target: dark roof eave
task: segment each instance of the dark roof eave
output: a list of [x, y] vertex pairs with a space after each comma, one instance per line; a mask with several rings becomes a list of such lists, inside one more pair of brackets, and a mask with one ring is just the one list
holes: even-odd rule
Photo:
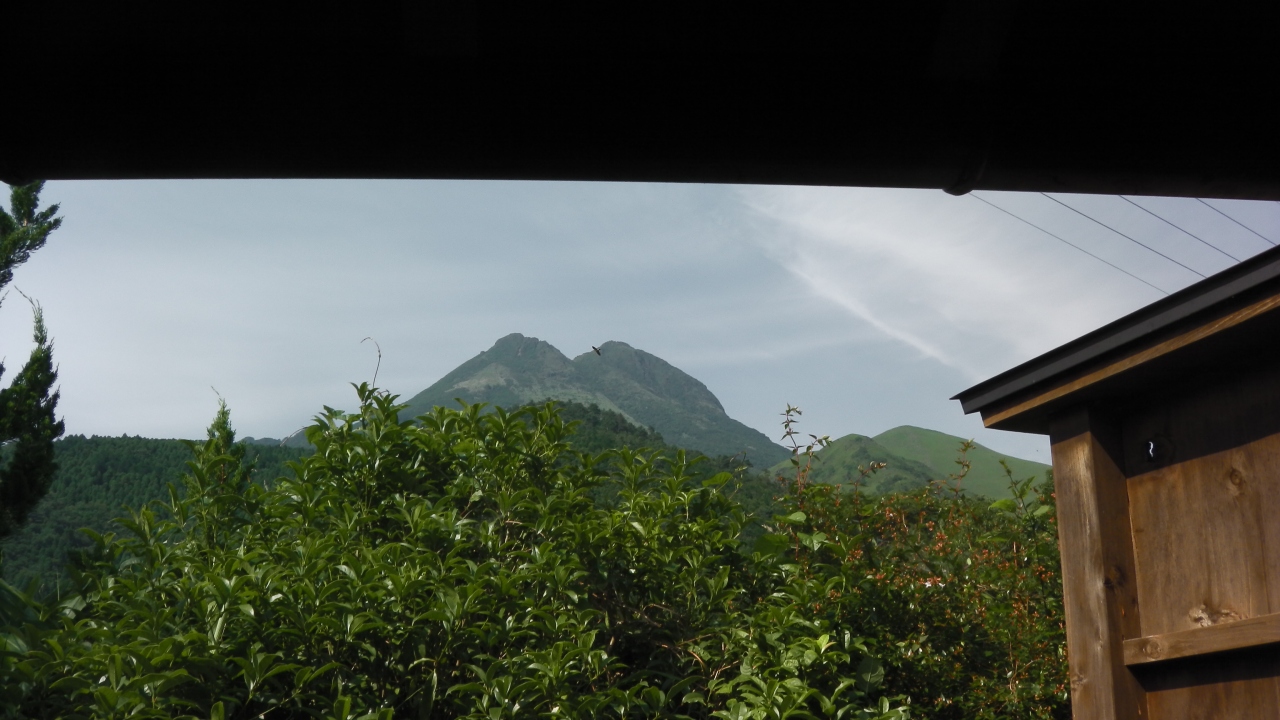
[[1089, 333], [961, 392], [951, 398], [960, 401], [965, 414], [983, 411], [1039, 385], [1043, 385], [1128, 346], [1139, 343], [1231, 298], [1280, 278], [1280, 246], [1269, 250], [1183, 289]]

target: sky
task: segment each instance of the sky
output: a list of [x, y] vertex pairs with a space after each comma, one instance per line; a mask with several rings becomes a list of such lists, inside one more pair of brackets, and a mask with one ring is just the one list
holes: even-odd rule
[[[353, 408], [353, 383], [372, 380], [407, 399], [511, 332], [539, 337], [572, 357], [612, 339], [657, 355], [704, 382], [733, 417], [776, 438], [788, 403], [803, 409], [800, 430], [820, 435], [875, 434], [906, 423], [962, 436], [1003, 452], [1048, 463], [1047, 438], [984, 429], [978, 416], [965, 416], [952, 395], [1256, 253], [1280, 240], [1280, 204], [1269, 202], [978, 192], [961, 198], [926, 190], [666, 184], [459, 181], [50, 181], [41, 200], [60, 204], [65, 223], [16, 275], [12, 286], [41, 303], [54, 344], [61, 391], [59, 407], [69, 434], [200, 438], [224, 397], [240, 436], [284, 437], [327, 406]], [[13, 373], [31, 350], [31, 310], [21, 295], [11, 291], [0, 306], [0, 350]], [[1058, 240], [991, 205], [1058, 235]]]

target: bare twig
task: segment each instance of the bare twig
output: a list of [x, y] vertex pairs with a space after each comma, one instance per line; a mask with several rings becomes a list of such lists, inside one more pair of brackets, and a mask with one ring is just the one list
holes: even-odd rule
[[377, 363], [373, 377], [372, 385], [375, 389], [377, 386], [377, 375], [380, 369], [381, 353], [380, 345], [370, 336], [369, 336], [361, 340], [361, 345], [365, 340], [373, 341], [377, 352]]

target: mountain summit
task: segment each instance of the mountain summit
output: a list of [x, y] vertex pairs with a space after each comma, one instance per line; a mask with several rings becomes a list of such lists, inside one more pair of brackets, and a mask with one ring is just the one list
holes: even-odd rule
[[551, 400], [573, 401], [619, 412], [635, 424], [657, 430], [669, 444], [714, 455], [731, 455], [744, 452], [757, 467], [767, 467], [789, 457], [789, 451], [759, 432], [728, 416], [720, 402], [703, 383], [658, 357], [622, 342], [610, 341], [571, 360], [545, 341], [515, 333], [499, 339], [490, 349], [469, 360], [408, 401], [410, 417], [426, 413], [434, 406], [455, 407], [455, 398], [471, 403], [483, 402], [508, 408]]

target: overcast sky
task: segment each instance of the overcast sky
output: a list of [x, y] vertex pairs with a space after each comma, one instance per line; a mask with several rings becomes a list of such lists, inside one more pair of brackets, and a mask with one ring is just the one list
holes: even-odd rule
[[[706, 383], [733, 417], [776, 437], [780, 413], [788, 402], [804, 409], [802, 430], [835, 437], [913, 424], [976, 439], [988, 447], [1048, 462], [1047, 439], [986, 430], [948, 397], [1159, 298], [1159, 291], [977, 200], [917, 190], [582, 183], [291, 180], [252, 181], [51, 182], [42, 200], [61, 204], [65, 223], [15, 276], [14, 286], [41, 302], [55, 346], [67, 433], [199, 438], [224, 395], [241, 436], [287, 436], [326, 405], [349, 408], [355, 403], [349, 383], [371, 380], [377, 359], [369, 335], [383, 348], [379, 384], [408, 398], [512, 331], [542, 338], [572, 357], [608, 340], [623, 341], [661, 357]], [[1217, 251], [1116, 196], [1053, 196], [1177, 261], [1166, 260], [1040, 194], [975, 193], [1169, 292], [1199, 279], [1270, 247], [1260, 235], [1280, 241], [1280, 203], [1134, 198], [1139, 204], [1221, 249]], [[30, 351], [31, 309], [12, 292], [0, 307], [0, 343], [11, 374]]]

